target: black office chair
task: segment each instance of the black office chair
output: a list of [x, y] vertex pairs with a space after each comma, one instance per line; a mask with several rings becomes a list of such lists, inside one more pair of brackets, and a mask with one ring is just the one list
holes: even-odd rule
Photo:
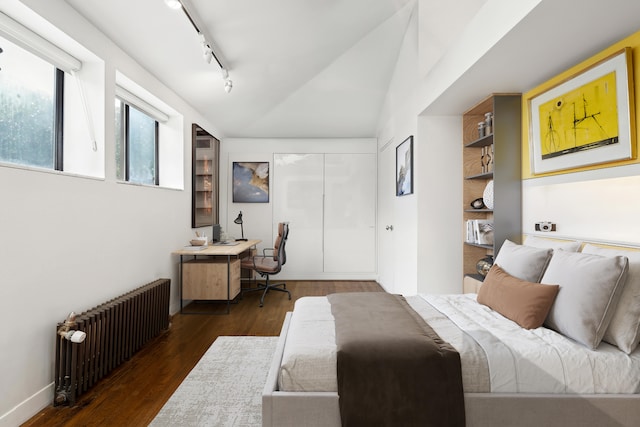
[[[286, 288], [285, 282], [279, 283], [270, 283], [270, 276], [279, 273], [286, 262], [286, 256], [285, 245], [288, 237], [289, 229], [288, 223], [282, 222], [278, 224], [278, 235], [275, 240], [273, 248], [265, 248], [261, 256], [248, 257], [241, 260], [241, 268], [246, 269], [252, 269], [265, 279], [265, 283], [253, 288], [244, 289], [242, 293], [259, 290], [263, 291], [260, 301], [260, 307], [263, 306], [265, 295], [271, 290], [287, 293], [290, 301], [291, 299], [291, 294]], [[269, 255], [268, 256], [268, 252], [273, 252]]]

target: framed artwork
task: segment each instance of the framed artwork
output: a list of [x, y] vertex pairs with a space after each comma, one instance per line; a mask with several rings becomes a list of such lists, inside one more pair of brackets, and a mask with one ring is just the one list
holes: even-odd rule
[[233, 167], [232, 171], [233, 177], [233, 186], [232, 191], [234, 203], [269, 203], [269, 162], [233, 162]]
[[411, 135], [396, 147], [396, 196], [401, 196], [408, 195], [413, 193], [413, 136]]
[[586, 166], [608, 163], [632, 158], [635, 154], [632, 144], [632, 136], [634, 123], [630, 106], [633, 101], [631, 63], [631, 49], [627, 48], [574, 75], [567, 80], [548, 90], [529, 99], [531, 165], [533, 174], [540, 174], [557, 171], [567, 171]]

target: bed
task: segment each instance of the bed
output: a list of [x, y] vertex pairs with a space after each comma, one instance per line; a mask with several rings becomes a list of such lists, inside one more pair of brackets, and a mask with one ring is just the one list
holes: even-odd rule
[[[526, 301], [508, 299], [506, 307], [500, 296], [486, 304], [489, 291], [463, 295], [418, 295], [405, 297], [406, 301], [439, 335], [459, 352], [467, 426], [637, 426], [640, 418], [640, 350], [637, 346], [640, 303], [640, 252], [623, 252], [586, 245], [580, 253], [569, 247], [536, 247], [534, 238], [529, 246], [506, 243], [496, 258], [496, 264], [512, 273], [508, 280], [521, 280], [528, 285], [558, 283], [558, 290], [543, 317], [544, 326], [523, 328], [522, 312], [526, 312], [537, 295], [526, 292]], [[327, 297], [307, 297], [299, 299], [293, 312], [287, 314], [263, 393], [263, 426], [340, 426], [341, 422], [336, 374], [335, 320]], [[572, 323], [565, 313], [581, 311], [595, 318]], [[615, 336], [613, 329], [630, 320], [633, 334]], [[594, 322], [595, 337], [584, 331], [584, 323]], [[509, 281], [508, 288], [497, 288], [502, 296], [518, 288]], [[497, 280], [488, 276], [482, 288], [490, 289]], [[591, 301], [602, 288], [606, 288], [605, 294], [598, 296], [600, 305]], [[515, 306], [519, 309], [515, 314], [508, 311]]]

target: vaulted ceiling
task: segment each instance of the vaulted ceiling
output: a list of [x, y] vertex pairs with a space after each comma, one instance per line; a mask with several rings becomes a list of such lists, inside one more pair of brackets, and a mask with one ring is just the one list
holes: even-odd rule
[[[216, 127], [217, 137], [375, 137], [385, 98], [412, 14], [419, 14], [420, 32], [408, 35], [417, 38], [419, 50], [419, 73], [427, 84], [413, 90], [427, 103], [430, 114], [458, 114], [492, 92], [525, 92], [640, 29], [640, 0], [534, 0], [503, 1], [481, 0], [181, 0], [197, 20], [230, 73], [234, 88], [227, 94], [217, 65], [203, 61], [200, 39], [183, 11], [169, 9], [162, 0], [65, 0], [144, 67], [205, 116]], [[478, 39], [489, 32], [476, 12], [484, 10], [489, 5], [494, 23], [505, 23], [506, 32], [485, 51]], [[449, 65], [464, 62], [465, 57], [477, 58], [463, 67]], [[458, 43], [458, 37], [466, 38], [467, 45]], [[530, 12], [519, 17], [520, 10], [528, 8]]]
[[338, 137], [373, 137], [401, 43], [415, 5], [414, 0], [185, 0], [186, 7], [202, 27], [202, 32], [211, 36], [214, 50], [228, 69], [233, 85], [232, 91], [226, 94], [219, 68], [214, 61], [208, 65], [203, 59], [200, 39], [186, 15], [180, 10], [169, 9], [163, 0], [66, 0], [71, 5], [129, 54], [213, 122], [224, 136], [285, 137], [289, 136]]

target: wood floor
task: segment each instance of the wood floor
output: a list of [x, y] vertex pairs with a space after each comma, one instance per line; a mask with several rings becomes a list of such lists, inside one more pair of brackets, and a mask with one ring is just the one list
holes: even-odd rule
[[[60, 406], [56, 407], [50, 406], [41, 411], [22, 426], [147, 426], [216, 338], [223, 335], [278, 336], [286, 313], [292, 310], [295, 300], [304, 296], [323, 295], [338, 292], [384, 291], [376, 282], [344, 281], [287, 281], [287, 288], [291, 291], [292, 301], [288, 300], [286, 294], [271, 291], [265, 298], [264, 308], [258, 307], [260, 292], [249, 292], [236, 304], [232, 304], [230, 314], [177, 314], [173, 316], [170, 329], [149, 343], [136, 354], [78, 399], [74, 407]], [[225, 305], [200, 304], [196, 306], [192, 304], [184, 310], [194, 311], [223, 312]]]

